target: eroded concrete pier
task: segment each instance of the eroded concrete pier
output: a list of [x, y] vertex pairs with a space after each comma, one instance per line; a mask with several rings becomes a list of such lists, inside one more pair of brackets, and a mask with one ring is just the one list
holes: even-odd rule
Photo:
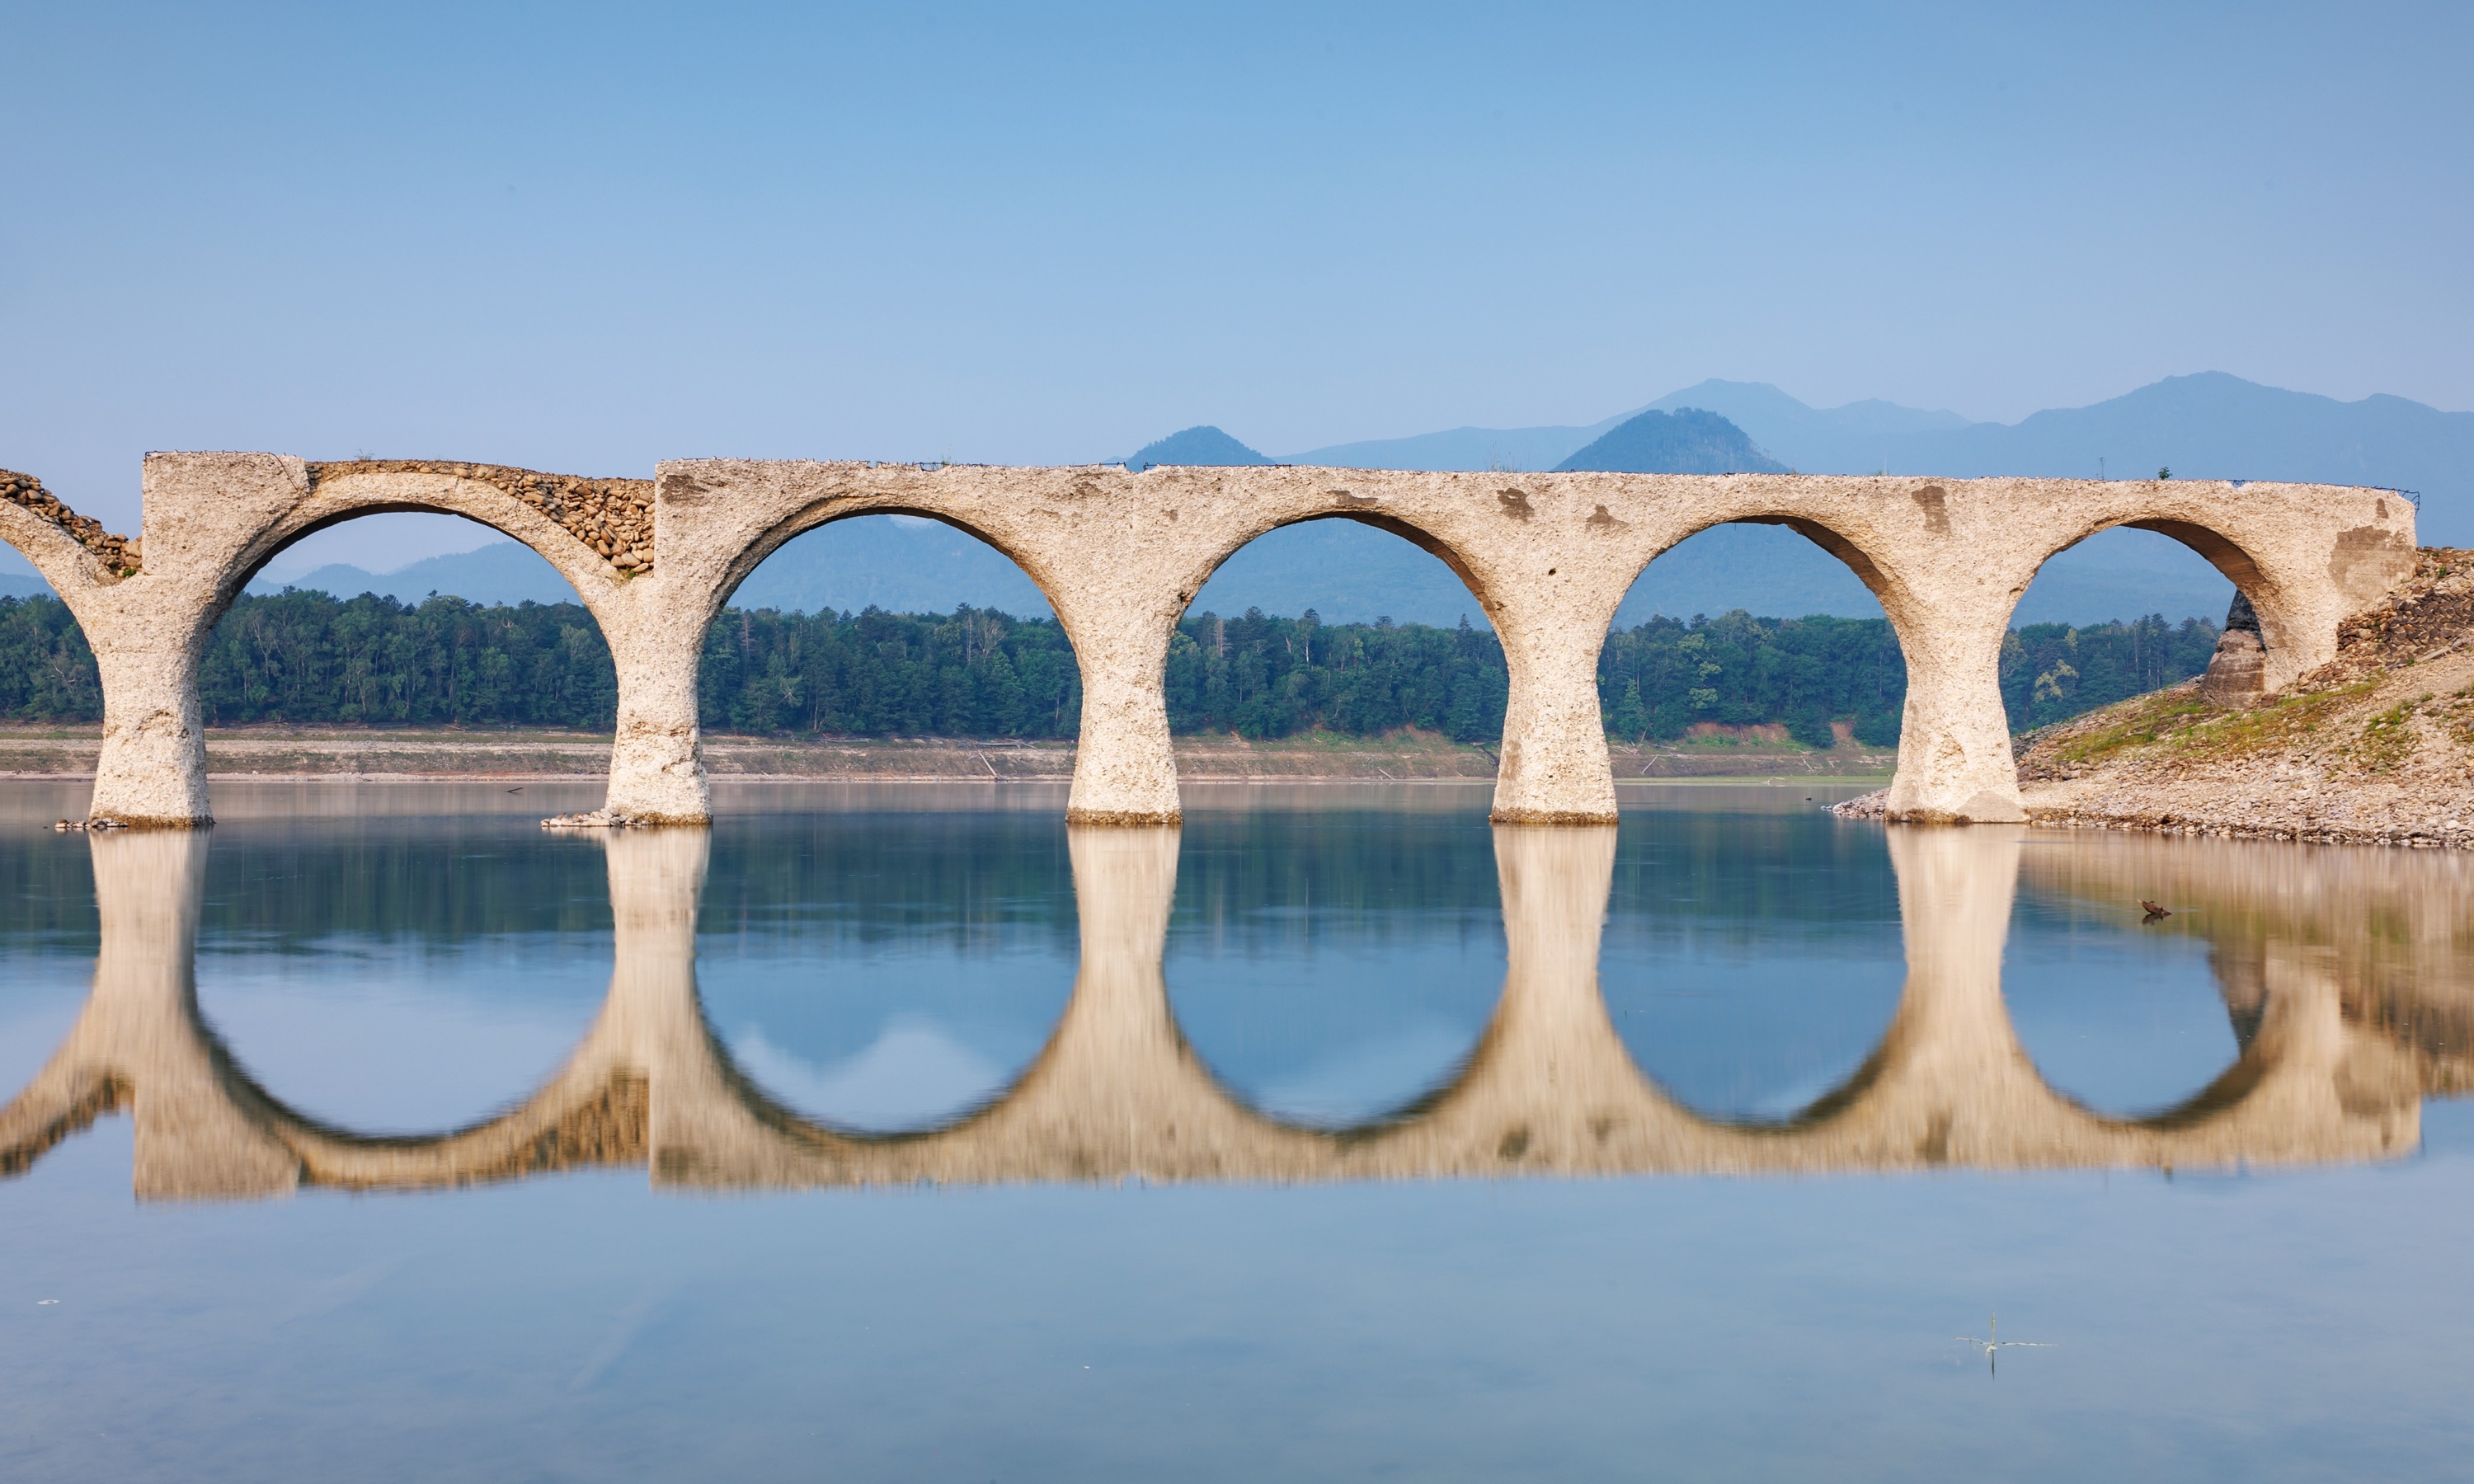
[[54, 502], [32, 479], [0, 473], [0, 535], [25, 554], [71, 607], [99, 659], [107, 715], [91, 817], [134, 826], [183, 826], [208, 819], [196, 673], [208, 634], [251, 577], [288, 543], [320, 527], [376, 511], [442, 511], [490, 525], [540, 552], [574, 587], [609, 640], [620, 685], [606, 818], [647, 823], [703, 823], [712, 805], [698, 742], [696, 670], [706, 630], [740, 583], [784, 542], [834, 520], [877, 513], [917, 515], [957, 526], [1012, 558], [1048, 597], [1076, 650], [1085, 697], [1070, 815], [1079, 824], [1151, 826], [1180, 817], [1162, 683], [1173, 627], [1214, 570], [1248, 542], [1280, 526], [1325, 518], [1354, 519], [1401, 536], [1444, 561], [1467, 582], [1503, 643], [1511, 678], [1493, 817], [1509, 824], [1597, 824], [1616, 809], [1595, 683], [1597, 655], [1622, 596], [1658, 555], [1707, 527], [1734, 521], [1787, 525], [1840, 557], [1880, 600], [1904, 652], [1908, 683], [1891, 818], [1997, 823], [2024, 819], [1997, 671], [2014, 605], [2047, 559], [2115, 525], [2155, 530], [2192, 546], [2237, 585], [2256, 617], [2258, 684], [2276, 691], [2335, 656], [2338, 626], [2413, 570], [2415, 510], [2392, 491], [2269, 483], [1405, 472], [1299, 467], [1007, 467], [702, 460], [661, 463], [653, 481], [595, 480], [475, 465], [393, 461], [318, 464], [273, 454], [175, 453], [147, 458], [142, 540], [123, 540]]

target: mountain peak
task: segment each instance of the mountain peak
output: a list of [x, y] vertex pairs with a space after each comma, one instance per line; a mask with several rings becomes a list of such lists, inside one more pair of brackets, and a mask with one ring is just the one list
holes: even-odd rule
[[1263, 466], [1274, 462], [1212, 425], [1197, 425], [1177, 432], [1143, 447], [1125, 461], [1127, 467], [1137, 471], [1156, 466], [1220, 467]]
[[1558, 471], [1587, 470], [1703, 474], [1741, 472], [1787, 472], [1786, 467], [1763, 453], [1734, 422], [1714, 412], [1687, 407], [1669, 412], [1651, 410], [1632, 418], [1575, 453], [1558, 467]]

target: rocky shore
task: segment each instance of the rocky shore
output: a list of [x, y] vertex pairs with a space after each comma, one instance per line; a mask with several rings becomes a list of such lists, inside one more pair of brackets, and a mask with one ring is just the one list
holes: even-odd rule
[[[2274, 696], [2244, 695], [2218, 673], [2110, 706], [2021, 738], [2020, 781], [2029, 819], [2042, 825], [2238, 838], [2474, 850], [2474, 550], [2425, 549], [2413, 575], [2380, 605], [2344, 623], [2338, 658]], [[1879, 817], [1883, 797], [1875, 793], [1837, 806], [1842, 815]], [[2242, 634], [2230, 626], [2221, 660], [2240, 646]]]

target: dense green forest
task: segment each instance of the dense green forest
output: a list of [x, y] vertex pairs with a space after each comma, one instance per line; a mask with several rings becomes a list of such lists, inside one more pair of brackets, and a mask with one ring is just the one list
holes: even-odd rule
[[[290, 591], [240, 599], [214, 633], [201, 670], [202, 706], [207, 723], [608, 727], [615, 721], [616, 671], [595, 624], [578, 604], [485, 607], [441, 596], [411, 607], [387, 598]], [[699, 692], [704, 724], [716, 730], [873, 736], [1070, 737], [1079, 728], [1080, 682], [1071, 648], [1055, 622], [964, 608], [947, 615], [728, 610], [709, 634]], [[1361, 736], [1412, 727], [1472, 742], [1499, 735], [1508, 689], [1502, 648], [1489, 631], [1382, 623], [1336, 625], [1249, 612], [1241, 617], [1189, 616], [1171, 639], [1165, 689], [1172, 730], [1274, 738], [1316, 730]], [[1827, 747], [1839, 721], [1867, 744], [1895, 743], [1904, 690], [1904, 660], [1885, 620], [1755, 618], [1740, 611], [1686, 622], [1662, 618], [1608, 635], [1598, 672], [1607, 730], [1619, 740], [1673, 740], [1699, 725], [1783, 724], [1799, 742]], [[2219, 636], [2213, 624], [2149, 618], [2121, 625], [2027, 625], [2004, 640], [2000, 677], [2013, 728], [2038, 727], [2199, 673]], [[91, 654], [62, 603], [37, 597], [0, 600], [0, 718], [23, 722], [98, 720], [102, 701]]]
[[2005, 707], [2014, 732], [2046, 727], [2092, 709], [2182, 681], [2205, 671], [2220, 634], [2218, 625], [2192, 618], [2175, 625], [2154, 616], [2132, 623], [2079, 627], [2058, 624], [2031, 624], [2010, 632], [2002, 646], [2000, 674]]

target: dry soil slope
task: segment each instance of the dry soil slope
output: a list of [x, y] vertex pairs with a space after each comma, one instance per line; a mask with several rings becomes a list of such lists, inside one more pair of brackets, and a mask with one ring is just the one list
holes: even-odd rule
[[2337, 658], [2273, 697], [2232, 706], [2210, 703], [2197, 680], [2108, 707], [2022, 738], [2021, 781], [2031, 819], [2051, 823], [2268, 838], [2474, 848], [2474, 550], [2426, 548], [2413, 574], [2381, 605], [2345, 622]]

